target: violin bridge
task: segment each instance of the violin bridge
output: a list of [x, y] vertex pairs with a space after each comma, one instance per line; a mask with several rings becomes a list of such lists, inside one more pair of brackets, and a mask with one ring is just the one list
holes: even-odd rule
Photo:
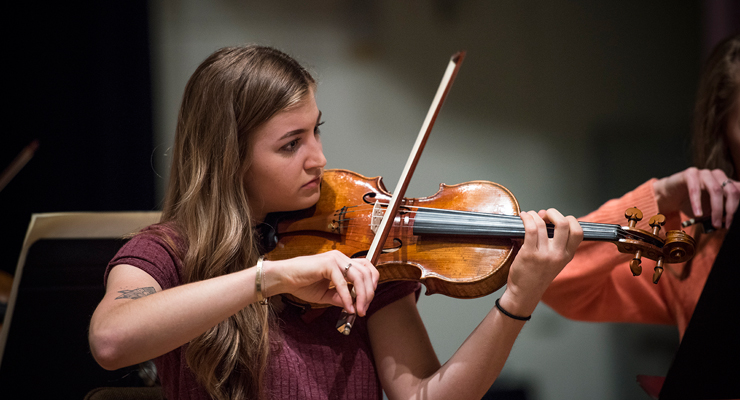
[[378, 229], [383, 217], [383, 211], [379, 201], [376, 201], [373, 208], [370, 228], [372, 232], [377, 234]]

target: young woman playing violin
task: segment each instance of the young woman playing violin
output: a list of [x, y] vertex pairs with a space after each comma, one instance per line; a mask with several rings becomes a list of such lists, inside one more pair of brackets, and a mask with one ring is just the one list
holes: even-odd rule
[[[606, 250], [605, 243], [588, 242], [581, 246], [573, 260], [554, 281], [543, 297], [544, 302], [561, 314], [569, 318], [590, 321], [631, 322], [676, 325], [682, 339], [727, 231], [737, 211], [740, 198], [740, 88], [740, 35], [734, 35], [718, 44], [706, 62], [699, 85], [694, 115], [693, 149], [695, 166], [665, 178], [650, 180], [619, 199], [611, 200], [582, 220], [606, 223], [623, 223], [624, 209], [635, 206], [648, 215], [662, 213], [667, 217], [666, 229], [679, 229], [682, 221], [703, 220], [704, 224], [698, 223], [688, 227], [687, 233], [696, 239], [697, 245], [695, 257], [686, 263], [667, 266], [668, 271], [656, 286], [650, 280], [652, 272], [636, 278], [625, 267], [630, 258]], [[645, 228], [648, 221], [643, 221], [637, 226]]]
[[[316, 83], [309, 73], [290, 57], [274, 49], [258, 46], [219, 49], [199, 66], [186, 86], [178, 121], [170, 180], [161, 222], [138, 233], [120, 251], [105, 270], [106, 293], [93, 315], [88, 336], [93, 356], [105, 369], [114, 369], [154, 359], [167, 399], [297, 399], [356, 398], [381, 399], [383, 390], [390, 399], [480, 399], [500, 373], [517, 336], [551, 281], [572, 257], [582, 238], [582, 230], [574, 217], [564, 217], [554, 209], [520, 214], [527, 234], [511, 267], [505, 291], [487, 316], [448, 362], [440, 366], [416, 307], [418, 282], [394, 282], [378, 285], [378, 271], [365, 259], [352, 259], [336, 251], [277, 261], [261, 261], [258, 226], [271, 213], [308, 208], [318, 201], [325, 159], [319, 133], [322, 117], [314, 98]], [[339, 335], [334, 326], [342, 308], [360, 315], [350, 336]], [[307, 311], [281, 301], [282, 293], [310, 302], [335, 306]], [[554, 237], [548, 238], [545, 221], [555, 224]], [[352, 282], [357, 297], [354, 303], [347, 282]]]

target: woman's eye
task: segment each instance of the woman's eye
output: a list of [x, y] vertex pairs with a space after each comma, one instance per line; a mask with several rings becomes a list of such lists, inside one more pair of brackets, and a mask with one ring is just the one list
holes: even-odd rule
[[299, 140], [300, 139], [296, 139], [294, 140], [293, 140], [282, 147], [282, 150], [290, 152], [294, 152], [297, 147]]
[[324, 124], [324, 121], [323, 121], [319, 123], [315, 126], [314, 133], [316, 134], [320, 134], [320, 126]]

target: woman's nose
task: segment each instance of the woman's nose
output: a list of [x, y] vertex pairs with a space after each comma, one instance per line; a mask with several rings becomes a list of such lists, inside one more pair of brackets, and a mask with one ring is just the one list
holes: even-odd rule
[[323, 146], [321, 142], [319, 137], [315, 136], [310, 146], [310, 150], [307, 158], [305, 164], [306, 169], [318, 168], [322, 168], [326, 165], [327, 161], [324, 155], [323, 150]]

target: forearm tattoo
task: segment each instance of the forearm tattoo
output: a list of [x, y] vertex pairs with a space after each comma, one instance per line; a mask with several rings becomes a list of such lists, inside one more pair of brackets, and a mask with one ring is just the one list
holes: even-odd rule
[[114, 299], [136, 299], [147, 296], [156, 292], [156, 290], [152, 287], [146, 287], [142, 288], [138, 288], [131, 290], [120, 290], [121, 295]]

